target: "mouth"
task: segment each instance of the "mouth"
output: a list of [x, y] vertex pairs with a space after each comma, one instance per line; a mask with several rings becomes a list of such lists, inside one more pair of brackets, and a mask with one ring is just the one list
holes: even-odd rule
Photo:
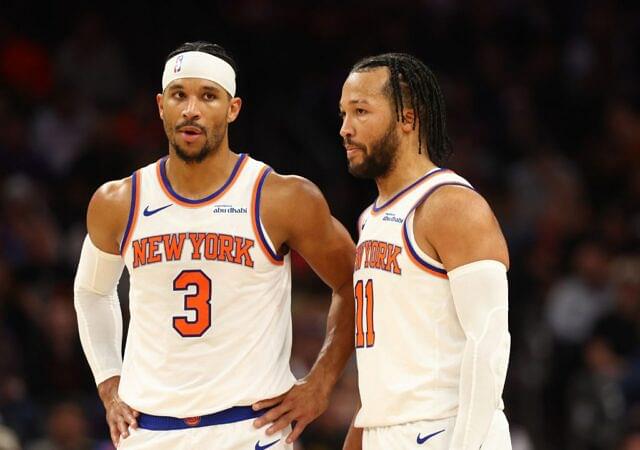
[[193, 142], [203, 135], [203, 130], [197, 127], [191, 126], [185, 126], [187, 127], [182, 127], [178, 129], [179, 133], [185, 141], [189, 143]]
[[354, 155], [358, 152], [363, 152], [364, 150], [360, 147], [350, 145], [345, 146], [347, 157], [350, 157]]

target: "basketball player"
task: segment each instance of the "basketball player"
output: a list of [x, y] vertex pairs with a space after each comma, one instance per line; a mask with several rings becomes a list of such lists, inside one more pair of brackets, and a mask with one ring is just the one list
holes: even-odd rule
[[376, 180], [379, 198], [361, 214], [354, 277], [356, 312], [356, 348], [361, 404], [345, 442], [345, 449], [383, 450], [416, 448], [470, 450], [510, 449], [509, 433], [501, 398], [506, 374], [510, 342], [507, 320], [507, 269], [509, 262], [506, 243], [490, 207], [465, 179], [451, 171], [440, 167], [450, 152], [445, 121], [445, 104], [434, 74], [414, 56], [392, 53], [363, 59], [354, 66], [344, 84], [340, 101], [342, 121], [341, 133], [351, 174]]
[[[240, 113], [241, 99], [235, 96], [235, 63], [222, 47], [202, 41], [184, 44], [168, 55], [162, 79], [162, 93], [157, 95], [158, 108], [169, 143], [169, 155], [136, 171], [131, 177], [103, 184], [90, 201], [87, 217], [88, 235], [84, 243], [75, 280], [75, 301], [82, 344], [104, 404], [112, 441], [121, 449], [145, 450], [208, 449], [289, 449], [304, 427], [327, 407], [329, 393], [353, 349], [352, 269], [355, 249], [348, 232], [332, 217], [323, 196], [311, 182], [299, 177], [279, 175], [263, 163], [230, 150], [227, 130]], [[297, 383], [289, 368], [291, 345], [290, 285], [290, 252], [297, 250], [333, 290], [324, 346], [309, 375]], [[131, 319], [123, 362], [121, 357], [122, 319], [115, 288], [125, 264], [129, 272]], [[269, 427], [254, 427], [254, 422], [273, 404], [280, 405], [270, 410]]]

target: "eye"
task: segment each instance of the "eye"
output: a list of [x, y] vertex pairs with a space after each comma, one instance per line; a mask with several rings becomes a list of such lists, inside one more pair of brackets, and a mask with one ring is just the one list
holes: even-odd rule
[[217, 97], [214, 93], [208, 92], [204, 94], [203, 97], [206, 101], [212, 101], [216, 99], [217, 99]]
[[185, 95], [183, 91], [176, 91], [172, 94], [172, 98], [173, 97], [177, 99], [182, 99], [186, 96]]
[[367, 113], [367, 111], [361, 108], [357, 108], [356, 110], [356, 114], [359, 115], [363, 115]]

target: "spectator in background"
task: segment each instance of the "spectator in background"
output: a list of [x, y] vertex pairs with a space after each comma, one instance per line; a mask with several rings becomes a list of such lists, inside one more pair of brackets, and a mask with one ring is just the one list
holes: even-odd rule
[[19, 443], [18, 438], [14, 432], [10, 429], [0, 424], [0, 450], [21, 450], [21, 447]]
[[124, 54], [113, 38], [108, 33], [101, 15], [96, 13], [88, 13], [81, 16], [76, 23], [76, 27], [68, 38], [58, 47], [55, 57], [55, 76], [58, 83], [68, 86], [81, 102], [88, 103], [107, 110], [121, 106], [130, 91], [129, 78]]
[[589, 336], [596, 321], [612, 308], [613, 302], [613, 291], [609, 277], [609, 256], [606, 249], [598, 242], [593, 240], [589, 240], [579, 243], [571, 257], [573, 270], [570, 275], [559, 280], [552, 286], [547, 299], [547, 320], [553, 334], [560, 345], [571, 347], [584, 343]]
[[99, 444], [89, 437], [88, 430], [88, 425], [83, 410], [78, 404], [71, 401], [67, 401], [56, 404], [52, 407], [47, 420], [47, 433], [45, 437], [28, 446], [26, 450], [97, 450]]
[[70, 168], [83, 151], [95, 125], [96, 117], [89, 105], [80, 101], [76, 88], [70, 85], [61, 85], [56, 88], [50, 105], [37, 109], [31, 128], [33, 132], [33, 146], [35, 153], [40, 160], [45, 162], [49, 173], [55, 178], [60, 178], [68, 174]]

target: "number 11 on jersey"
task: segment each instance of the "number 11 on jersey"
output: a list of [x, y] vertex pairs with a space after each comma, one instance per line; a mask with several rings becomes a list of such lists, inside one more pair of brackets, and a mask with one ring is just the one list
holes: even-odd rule
[[363, 328], [364, 318], [365, 312], [364, 307], [366, 301], [366, 347], [372, 347], [375, 343], [374, 318], [373, 314], [374, 308], [373, 280], [369, 279], [365, 284], [363, 280], [359, 280], [355, 285], [356, 317], [356, 348], [361, 348], [365, 347], [365, 332]]

